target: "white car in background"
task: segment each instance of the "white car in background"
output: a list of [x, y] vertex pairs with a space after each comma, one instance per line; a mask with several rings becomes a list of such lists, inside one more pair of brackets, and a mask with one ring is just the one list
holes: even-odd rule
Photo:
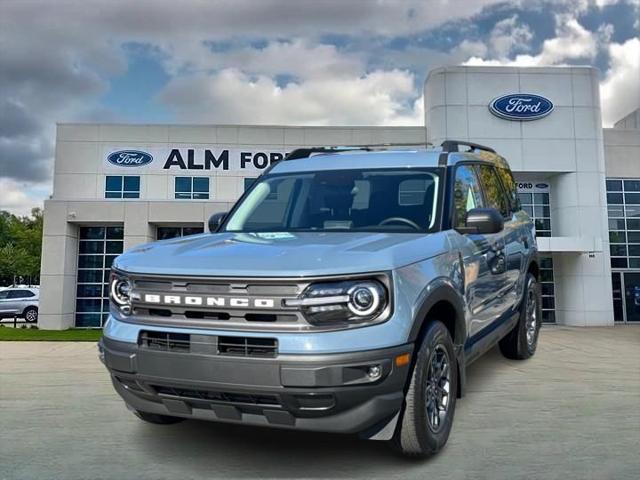
[[0, 288], [0, 319], [5, 318], [12, 318], [15, 316], [23, 318], [30, 323], [34, 323], [38, 321], [39, 288], [35, 287], [19, 286], [13, 286], [6, 288]]

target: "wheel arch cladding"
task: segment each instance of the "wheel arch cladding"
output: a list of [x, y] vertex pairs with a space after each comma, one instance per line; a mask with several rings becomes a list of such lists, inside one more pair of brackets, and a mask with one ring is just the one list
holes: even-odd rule
[[416, 314], [410, 335], [410, 341], [415, 343], [417, 349], [431, 320], [437, 320], [444, 324], [451, 335], [453, 341], [457, 362], [458, 373], [457, 394], [459, 398], [464, 396], [466, 380], [466, 364], [464, 354], [464, 349], [467, 333], [464, 311], [464, 304], [462, 298], [452, 284], [442, 283], [427, 294]]
[[463, 345], [466, 338], [466, 327], [464, 313], [464, 306], [463, 301], [460, 295], [453, 286], [446, 284], [441, 284], [431, 290], [426, 296], [417, 310], [414, 318], [409, 340], [413, 342], [419, 341], [429, 320], [439, 320], [446, 326], [451, 335], [454, 345]]

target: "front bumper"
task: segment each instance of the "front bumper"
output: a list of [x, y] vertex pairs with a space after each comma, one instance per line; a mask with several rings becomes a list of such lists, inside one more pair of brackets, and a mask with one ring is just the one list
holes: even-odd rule
[[[252, 358], [188, 352], [160, 351], [136, 344], [117, 341], [104, 336], [100, 345], [105, 364], [111, 375], [114, 387], [129, 407], [141, 411], [179, 417], [285, 428], [343, 433], [358, 433], [369, 438], [388, 438], [403, 405], [405, 385], [411, 364], [397, 366], [394, 360], [397, 356], [412, 352], [413, 344], [383, 349], [347, 353], [314, 355], [279, 355], [273, 358]], [[381, 375], [373, 381], [368, 375], [371, 366], [379, 366]]]

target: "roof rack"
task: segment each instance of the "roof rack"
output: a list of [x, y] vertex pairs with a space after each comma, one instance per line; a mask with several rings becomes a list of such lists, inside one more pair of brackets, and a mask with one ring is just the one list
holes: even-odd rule
[[416, 143], [389, 143], [345, 146], [329, 146], [309, 147], [299, 148], [292, 151], [283, 159], [286, 160], [292, 160], [306, 158], [310, 157], [313, 153], [337, 153], [353, 151], [369, 151], [382, 150], [386, 148], [400, 146], [406, 147], [411, 146], [420, 146], [427, 147], [433, 145], [429, 142], [418, 142]]
[[444, 153], [455, 152], [459, 152], [459, 146], [466, 146], [471, 148], [467, 151], [480, 150], [495, 153], [497, 152], [494, 149], [480, 144], [469, 142], [454, 140], [445, 140], [441, 145]]

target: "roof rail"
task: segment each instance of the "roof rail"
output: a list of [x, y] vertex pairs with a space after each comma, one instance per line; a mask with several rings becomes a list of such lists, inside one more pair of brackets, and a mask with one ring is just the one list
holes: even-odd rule
[[292, 151], [283, 159], [286, 160], [292, 160], [306, 158], [310, 157], [313, 153], [336, 153], [354, 151], [367, 151], [382, 150], [390, 147], [401, 146], [405, 147], [410, 146], [422, 146], [426, 147], [432, 145], [430, 142], [417, 142], [415, 143], [393, 143], [371, 144], [347, 146], [329, 146], [307, 147], [299, 148]]
[[495, 153], [497, 152], [494, 149], [480, 144], [469, 142], [454, 140], [447, 140], [441, 143], [442, 151], [446, 153], [453, 152], [459, 152], [459, 146], [466, 146], [471, 148], [467, 151], [480, 150]]

